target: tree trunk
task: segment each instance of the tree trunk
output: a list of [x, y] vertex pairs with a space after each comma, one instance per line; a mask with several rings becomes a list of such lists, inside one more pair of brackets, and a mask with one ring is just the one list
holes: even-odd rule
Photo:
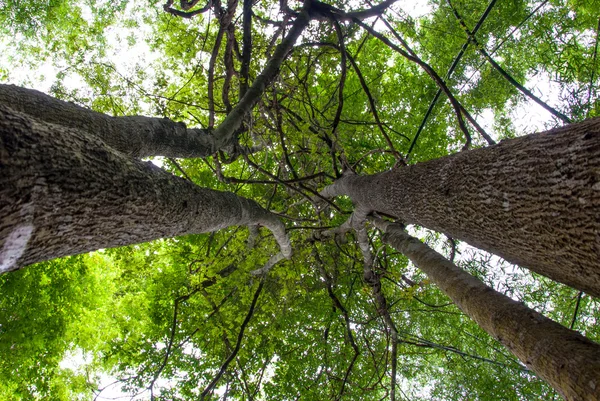
[[29, 115], [41, 121], [79, 130], [100, 138], [111, 147], [128, 155], [139, 158], [157, 156], [184, 158], [193, 157], [205, 157], [214, 153], [214, 138], [208, 131], [197, 129], [187, 129], [185, 124], [177, 123], [165, 118], [156, 118], [140, 116], [127, 116], [115, 117], [93, 111], [68, 102], [61, 101], [38, 91], [23, 88], [11, 85], [0, 85], [0, 103], [12, 109]]
[[324, 196], [347, 195], [357, 204], [370, 210], [394, 216], [406, 224], [417, 224], [467, 242], [474, 246], [496, 254], [510, 261], [599, 298], [600, 290], [600, 119], [593, 119], [546, 132], [504, 141], [499, 144], [393, 170], [371, 176], [345, 176], [323, 191]]
[[132, 159], [106, 145], [99, 139], [83, 131], [38, 121], [27, 115], [19, 113], [0, 105], [0, 272], [14, 270], [31, 263], [103, 248], [127, 245], [165, 237], [211, 231], [233, 225], [261, 224], [272, 230], [281, 246], [284, 256], [289, 256], [291, 252], [283, 224], [274, 216], [252, 201], [229, 193], [200, 188], [190, 182], [172, 175], [146, 162]]
[[568, 329], [525, 306], [494, 290], [450, 262], [417, 239], [410, 236], [399, 225], [383, 223], [385, 233], [384, 240], [411, 260], [419, 268], [447, 295], [456, 303], [458, 307], [488, 333], [503, 344], [526, 365], [547, 382], [567, 400], [600, 400], [600, 346], [574, 331]]

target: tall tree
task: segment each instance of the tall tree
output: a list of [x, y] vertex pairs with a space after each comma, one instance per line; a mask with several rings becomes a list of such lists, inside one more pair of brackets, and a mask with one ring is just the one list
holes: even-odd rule
[[554, 130], [504, 141], [500, 144], [405, 167], [396, 168], [376, 175], [363, 177], [349, 174], [321, 192], [322, 196], [347, 195], [366, 213], [377, 212], [392, 216], [407, 224], [417, 224], [445, 234], [496, 254], [509, 261], [596, 296], [600, 296], [600, 271], [597, 258], [600, 253], [600, 151], [600, 119], [593, 119], [583, 123], [565, 126]]
[[[528, 347], [507, 343], [524, 361], [510, 354], [495, 337], [504, 326], [478, 317], [480, 328], [400, 253], [383, 245], [382, 238], [362, 224], [371, 211], [434, 228], [454, 237], [417, 228], [412, 231], [484, 283], [594, 341], [600, 340], [598, 299], [590, 296], [595, 279], [582, 283], [576, 260], [595, 278], [592, 262], [597, 226], [597, 122], [512, 141], [494, 142], [598, 115], [598, 21], [596, 1], [560, 2], [435, 1], [415, 10], [387, 0], [379, 5], [310, 1], [301, 3], [236, 1], [86, 2], [56, 0], [43, 5], [9, 1], [0, 5], [0, 81], [44, 90], [52, 95], [0, 84], [2, 147], [0, 250], [7, 254], [2, 263], [11, 269], [35, 261], [101, 247], [97, 253], [57, 259], [0, 275], [0, 399], [86, 399], [123, 396], [156, 399], [508, 399], [553, 399], [559, 395], [540, 376], [566, 395], [578, 385], [583, 398], [596, 396], [588, 384], [558, 384], [543, 362], [576, 365], [580, 355], [551, 352], [529, 366]], [[588, 290], [578, 291], [456, 241], [459, 237], [526, 265], [539, 254], [538, 271]], [[523, 326], [499, 336], [501, 340], [532, 331]], [[255, 229], [255, 224], [270, 226], [279, 242]], [[160, 155], [161, 170], [139, 159]], [[526, 105], [530, 97], [543, 106], [537, 112]], [[540, 332], [528, 340], [550, 344]], [[505, 298], [498, 314], [513, 309]], [[294, 257], [276, 265], [292, 248]], [[555, 260], [571, 267], [565, 275]], [[558, 209], [564, 204], [572, 209], [572, 216]], [[540, 317], [544, 327], [557, 327]]]
[[0, 264], [3, 273], [32, 263], [107, 247], [121, 246], [165, 237], [210, 231], [234, 225], [263, 225], [272, 229], [283, 247], [283, 255], [289, 258], [291, 251], [282, 222], [254, 202], [228, 193], [200, 188], [190, 182], [167, 173], [151, 164], [129, 159], [83, 131], [41, 122], [2, 106], [0, 117], [0, 131], [2, 142], [2, 189], [1, 194], [2, 238]]
[[417, 239], [408, 235], [400, 225], [378, 221], [377, 224], [385, 234], [384, 241], [408, 257], [436, 283], [468, 316], [472, 318], [487, 332], [502, 343], [524, 363], [552, 385], [566, 400], [595, 400], [600, 399], [598, 384], [600, 380], [600, 346], [579, 334], [549, 319], [487, 286], [452, 263]]

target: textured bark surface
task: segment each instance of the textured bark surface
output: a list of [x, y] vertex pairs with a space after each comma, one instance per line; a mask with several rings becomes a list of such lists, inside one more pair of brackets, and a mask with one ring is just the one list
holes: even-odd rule
[[115, 149], [134, 157], [160, 156], [181, 158], [194, 157], [207, 157], [216, 151], [213, 136], [204, 130], [196, 129], [187, 129], [185, 124], [174, 122], [168, 119], [137, 116], [114, 117], [87, 109], [74, 104], [62, 101], [37, 91], [10, 85], [0, 85], [0, 103], [14, 110], [28, 114], [38, 120], [84, 131], [100, 138]]
[[270, 228], [282, 247], [282, 253], [287, 257], [291, 252], [283, 224], [273, 215], [252, 201], [229, 193], [200, 188], [190, 182], [174, 176], [146, 162], [135, 160], [107, 146], [99, 139], [82, 131], [44, 123], [0, 105], [0, 272], [13, 270], [31, 263], [103, 248], [126, 245], [164, 237], [211, 231], [233, 225], [259, 224]]
[[394, 170], [371, 176], [345, 176], [322, 192], [327, 196], [344, 194], [350, 196], [354, 202], [368, 209], [394, 216], [406, 224], [417, 224], [467, 242], [474, 246], [496, 254], [512, 262], [598, 297], [600, 292], [600, 118], [546, 132], [504, 141], [500, 144]]
[[589, 340], [575, 331], [570, 330], [494, 290], [450, 262], [423, 243], [407, 234], [402, 228], [396, 225], [388, 225], [385, 229], [385, 241], [408, 257], [419, 268], [470, 317], [487, 332], [503, 344], [525, 364], [554, 388], [567, 400], [600, 400], [600, 345]]

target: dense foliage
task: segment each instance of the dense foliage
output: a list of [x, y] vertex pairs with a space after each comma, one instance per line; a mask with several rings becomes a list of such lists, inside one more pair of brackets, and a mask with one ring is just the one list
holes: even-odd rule
[[[342, 197], [326, 208], [314, 206], [315, 194], [347, 169], [366, 175], [386, 170], [397, 164], [424, 161], [489, 142], [468, 123], [468, 140], [445, 93], [434, 103], [438, 87], [430, 72], [438, 73], [456, 99], [495, 141], [599, 114], [598, 0], [548, 1], [431, 1], [416, 8], [412, 2], [397, 2], [379, 16], [359, 22], [336, 19], [336, 13], [311, 22], [238, 135], [238, 145], [206, 159], [159, 159], [162, 167], [201, 186], [234, 192], [255, 200], [281, 217], [289, 230], [295, 252], [291, 260], [278, 263], [264, 278], [252, 275], [278, 248], [266, 229], [253, 241], [244, 227], [109, 250], [42, 263], [0, 277], [0, 399], [102, 399], [122, 392], [137, 399], [196, 400], [204, 393], [209, 399], [357, 399], [384, 399], [389, 396], [392, 360], [391, 325], [398, 332], [397, 367], [397, 399], [424, 400], [488, 399], [525, 400], [554, 399], [555, 392], [466, 317], [403, 256], [382, 245], [376, 230], [370, 238], [387, 304], [384, 308], [374, 300], [373, 289], [363, 281], [362, 257], [354, 238], [328, 237], [326, 229], [339, 226], [352, 212], [352, 203]], [[84, 1], [17, 2], [0, 2], [0, 80], [49, 90], [52, 95], [113, 115], [143, 114], [167, 117], [193, 126], [216, 127], [259, 73], [288, 29], [300, 4], [254, 1], [210, 2], [206, 11], [180, 17], [205, 5], [199, 3], [188, 10], [169, 3]], [[491, 286], [595, 340], [600, 340], [598, 300], [442, 236], [416, 227], [414, 232]], [[524, 85], [551, 107], [546, 111], [519, 90], [510, 79]], [[369, 4], [337, 1], [331, 5], [346, 11], [369, 8]], [[250, 26], [242, 11], [251, 10]], [[468, 37], [477, 26], [476, 40]]]

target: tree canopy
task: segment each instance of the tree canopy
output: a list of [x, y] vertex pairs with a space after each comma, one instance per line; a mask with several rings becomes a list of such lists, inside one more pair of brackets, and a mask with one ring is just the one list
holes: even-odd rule
[[[201, 187], [230, 192], [254, 200], [284, 223], [292, 246], [292, 258], [269, 263], [282, 245], [269, 231], [243, 226], [109, 249], [47, 261], [0, 276], [0, 399], [104, 399], [122, 393], [134, 399], [181, 400], [195, 399], [278, 400], [367, 399], [428, 400], [485, 399], [528, 400], [557, 398], [557, 393], [464, 314], [402, 254], [386, 245], [380, 231], [340, 231], [355, 209], [349, 197], [325, 198], [322, 190], [346, 174], [370, 175], [497, 143], [501, 140], [600, 116], [598, 46], [600, 1], [594, 0], [550, 1], [491, 1], [453, 0], [421, 2], [297, 2], [239, 1], [124, 2], [76, 1], [22, 2], [8, 0], [0, 4], [0, 81], [45, 90], [52, 96], [112, 116], [140, 115], [169, 118], [214, 139], [206, 154], [151, 158], [161, 168]], [[440, 234], [414, 225], [410, 231], [491, 287], [597, 342], [600, 338], [598, 299]], [[364, 278], [364, 243], [373, 257], [372, 269], [380, 280], [376, 285]]]

